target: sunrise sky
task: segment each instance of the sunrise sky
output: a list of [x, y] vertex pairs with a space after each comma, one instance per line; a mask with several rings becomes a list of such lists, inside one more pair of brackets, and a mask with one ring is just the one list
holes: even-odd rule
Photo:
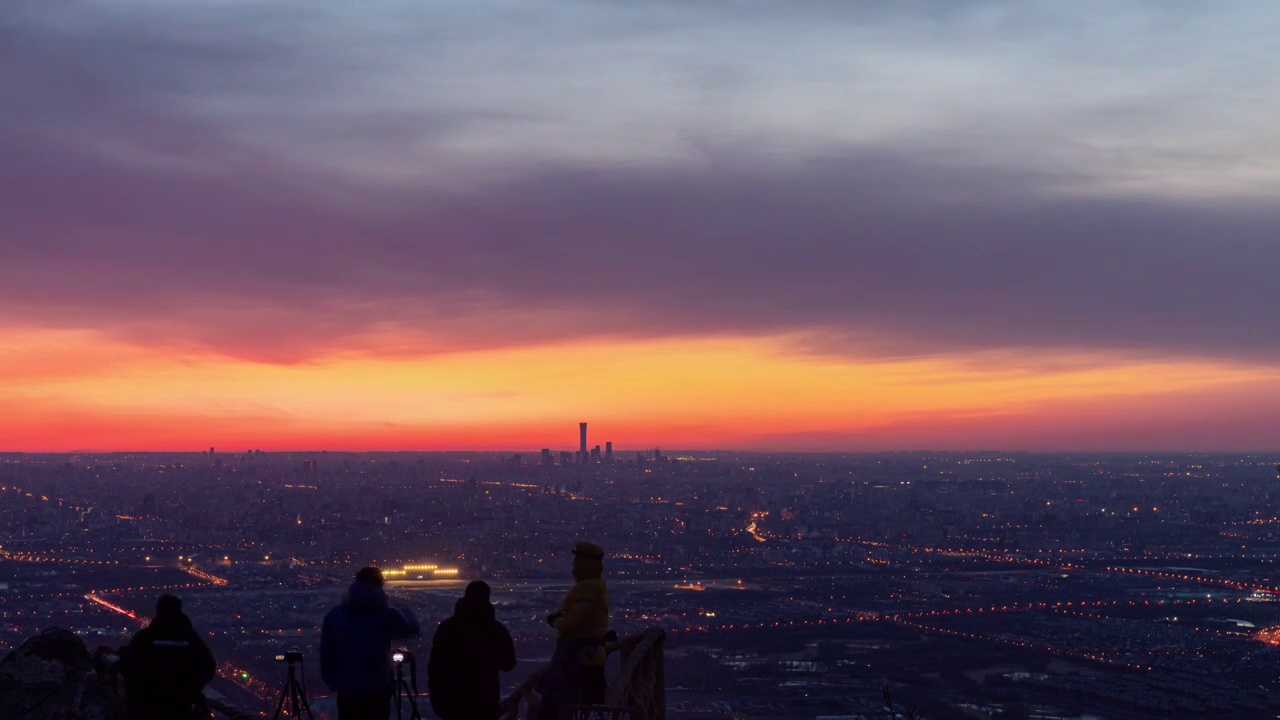
[[882, 0], [567, 1], [7, 0], [0, 44], [0, 450], [393, 449], [574, 449], [579, 420], [618, 448], [1164, 450], [1275, 449], [1280, 432], [1280, 194], [1280, 15], [1269, 2]]

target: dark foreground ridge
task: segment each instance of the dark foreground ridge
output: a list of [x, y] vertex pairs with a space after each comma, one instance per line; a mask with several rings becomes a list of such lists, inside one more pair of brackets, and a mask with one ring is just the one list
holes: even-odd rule
[[100, 668], [80, 638], [70, 631], [59, 628], [49, 628], [25, 641], [0, 661], [0, 718], [16, 720], [63, 717], [85, 720], [106, 720], [121, 716], [123, 707], [117, 694], [103, 682], [104, 678]]

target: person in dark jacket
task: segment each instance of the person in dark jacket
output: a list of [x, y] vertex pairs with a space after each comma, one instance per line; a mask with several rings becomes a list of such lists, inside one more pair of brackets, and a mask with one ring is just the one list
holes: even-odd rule
[[490, 587], [484, 581], [475, 581], [468, 585], [462, 598], [457, 601], [454, 615], [440, 623], [435, 633], [428, 663], [428, 685], [432, 708], [442, 720], [498, 720], [500, 705], [500, 672], [512, 671], [517, 664], [512, 637], [503, 624], [496, 620], [494, 607], [490, 601]]
[[394, 680], [391, 654], [393, 641], [418, 636], [420, 629], [419, 624], [410, 611], [390, 608], [384, 591], [381, 571], [368, 566], [359, 572], [341, 604], [328, 613], [323, 622], [321, 644], [321, 672], [324, 683], [337, 697], [339, 720], [387, 720], [394, 691]]
[[181, 600], [171, 595], [164, 595], [157, 602], [155, 618], [143, 629], [138, 632], [121, 652], [120, 671], [126, 692], [126, 711], [130, 720], [185, 720], [193, 717], [204, 687], [216, 675], [216, 663], [207, 645], [182, 610]]

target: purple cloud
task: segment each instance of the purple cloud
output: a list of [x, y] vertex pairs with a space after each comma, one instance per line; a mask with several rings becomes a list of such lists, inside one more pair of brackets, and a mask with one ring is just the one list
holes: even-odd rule
[[[1280, 335], [1271, 331], [1280, 295], [1269, 271], [1280, 259], [1272, 186], [1239, 147], [1271, 153], [1228, 82], [1217, 92], [1230, 123], [1217, 133], [1191, 132], [1205, 105], [1152, 67], [1139, 67], [1150, 87], [1127, 80], [1046, 95], [1026, 75], [1008, 79], [1016, 60], [1078, 82], [1096, 69], [1064, 52], [1052, 24], [987, 3], [965, 4], [949, 25], [886, 6], [852, 19], [832, 4], [817, 4], [797, 22], [757, 6], [720, 30], [714, 14], [663, 4], [646, 13], [604, 3], [586, 15], [552, 12], [527, 18], [490, 6], [415, 15], [394, 4], [374, 4], [366, 14], [303, 13], [285, 2], [225, 7], [86, 4], [73, 17], [26, 5], [23, 20], [1, 31], [0, 86], [9, 100], [0, 114], [0, 203], [3, 213], [0, 322], [96, 327], [143, 341], [205, 344], [227, 353], [295, 361], [386, 326], [414, 332], [426, 351], [596, 335], [656, 336], [808, 332], [812, 351], [910, 355], [960, 349], [1070, 348], [1272, 360], [1280, 356]], [[890, 35], [883, 47], [838, 47], [819, 20], [865, 21]], [[804, 19], [815, 22], [808, 66], [754, 40], [805, 31]], [[1149, 28], [1162, 16], [1151, 10], [1118, 23]], [[763, 63], [714, 52], [759, 48]], [[639, 54], [646, 47], [684, 62], [664, 63]], [[918, 92], [930, 78], [940, 83], [934, 101]], [[496, 37], [527, 54], [510, 56]]]

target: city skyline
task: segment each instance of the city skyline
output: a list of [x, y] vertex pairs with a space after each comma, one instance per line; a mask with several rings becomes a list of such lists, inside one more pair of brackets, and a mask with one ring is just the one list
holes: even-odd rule
[[1274, 449], [1280, 420], [1280, 304], [1276, 145], [1267, 98], [1277, 96], [1274, 14], [1262, 2], [1013, 4], [992, 2], [734, 4], [522, 2], [407, 4], [391, 0], [318, 8], [288, 0], [85, 1], [72, 8], [21, 0], [0, 32], [0, 88], [11, 102], [0, 114], [0, 196], [6, 222], [0, 245], [0, 451], [197, 450], [211, 446], [273, 450], [571, 450], [573, 424], [587, 418], [619, 446], [771, 451], [992, 450], [1069, 451], [1241, 451]]
[[[257, 453], [214, 448], [214, 454], [0, 455], [0, 652], [8, 668], [53, 631], [74, 647], [119, 647], [151, 615], [158, 593], [175, 592], [220, 665], [207, 697], [249, 714], [273, 708], [284, 669], [275, 659], [295, 647], [309, 665], [321, 654], [323, 618], [364, 566], [382, 567], [390, 598], [429, 626], [450, 616], [469, 581], [484, 579], [515, 644], [516, 669], [500, 679], [501, 695], [520, 705], [556, 642], [544, 616], [572, 586], [573, 550], [583, 538], [605, 550], [610, 626], [622, 638], [652, 638], [663, 660], [649, 672], [619, 661], [610, 672], [610, 686], [630, 673], [640, 690], [626, 705], [641, 708], [648, 683], [661, 684], [667, 719], [700, 720], [740, 713], [747, 718], [881, 717], [887, 687], [897, 703], [930, 720], [1061, 718], [1272, 718], [1279, 696], [1274, 669], [1280, 656], [1280, 509], [1280, 453], [1201, 455], [924, 454], [704, 456], [585, 464], [564, 450], [556, 462], [523, 462], [491, 453]], [[0, 683], [0, 716], [22, 715], [51, 685]], [[333, 693], [310, 672], [317, 719], [332, 718]], [[422, 659], [436, 655], [438, 642], [427, 634], [402, 646]], [[67, 705], [82, 693], [57, 684]]]

